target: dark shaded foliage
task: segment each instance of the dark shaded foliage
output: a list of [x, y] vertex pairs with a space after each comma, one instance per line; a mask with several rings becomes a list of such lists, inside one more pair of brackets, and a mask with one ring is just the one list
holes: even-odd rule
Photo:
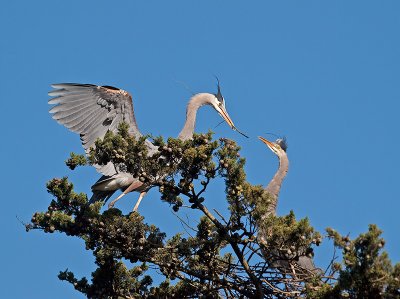
[[[159, 152], [148, 158], [145, 138], [136, 140], [128, 135], [127, 126], [122, 124], [118, 134], [107, 133], [104, 140], [98, 140], [87, 161], [84, 156], [72, 154], [66, 164], [72, 168], [89, 163], [105, 164], [112, 160], [119, 169], [130, 172], [147, 184], [159, 189], [161, 199], [179, 215], [180, 209], [189, 208], [200, 210], [203, 214], [192, 237], [180, 232], [168, 239], [161, 229], [146, 223], [143, 216], [136, 212], [125, 215], [119, 210], [114, 208], [101, 212], [102, 203], [88, 204], [86, 194], [74, 192], [72, 183], [66, 178], [50, 180], [46, 187], [53, 198], [47, 211], [35, 213], [27, 229], [40, 229], [47, 233], [58, 232], [84, 240], [86, 249], [92, 251], [96, 259], [97, 268], [90, 279], [77, 277], [68, 270], [60, 272], [59, 278], [72, 284], [76, 290], [91, 298], [295, 298], [301, 296], [313, 298], [399, 298], [400, 278], [400, 265], [392, 265], [386, 253], [382, 251], [384, 243], [376, 226], [371, 225], [368, 232], [352, 239], [327, 228], [327, 237], [332, 239], [334, 247], [342, 252], [343, 262], [335, 259], [323, 275], [296, 270], [297, 252], [313, 256], [315, 247], [322, 242], [323, 236], [311, 227], [308, 219], [296, 220], [294, 213], [280, 217], [271, 216], [261, 222], [261, 217], [268, 207], [269, 199], [261, 186], [255, 186], [246, 181], [244, 168], [245, 160], [239, 156], [239, 148], [233, 140], [223, 139], [213, 142], [211, 133], [195, 135], [193, 140], [183, 141], [171, 138], [165, 141], [160, 137], [153, 140], [159, 147]], [[229, 208], [229, 218], [223, 218], [219, 212], [207, 210], [207, 200], [203, 195], [208, 186], [217, 176], [225, 178], [226, 203]], [[287, 261], [292, 270], [274, 268], [272, 259], [261, 252], [283, 253], [291, 257]], [[157, 285], [146, 272], [150, 269], [157, 269], [166, 279]], [[256, 236], [259, 229], [270, 232], [262, 245]], [[124, 261], [133, 263], [130, 269]]]

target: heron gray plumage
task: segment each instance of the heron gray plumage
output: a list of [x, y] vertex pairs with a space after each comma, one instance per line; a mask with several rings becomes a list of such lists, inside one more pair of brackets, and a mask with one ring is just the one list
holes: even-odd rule
[[[136, 138], [142, 136], [135, 118], [132, 97], [127, 91], [111, 86], [100, 86], [89, 84], [64, 83], [51, 85], [56, 89], [48, 93], [54, 98], [49, 100], [49, 104], [56, 104], [49, 111], [57, 122], [65, 126], [72, 131], [80, 134], [82, 144], [87, 154], [94, 145], [97, 138], [103, 139], [108, 130], [116, 133], [120, 123], [127, 122], [129, 126], [129, 133]], [[117, 189], [122, 189], [123, 193], [116, 199], [110, 203], [111, 206], [124, 195], [132, 191], [137, 191], [141, 192], [136, 208], [147, 191], [148, 187], [144, 188], [143, 184], [129, 173], [118, 171], [113, 163], [109, 161], [108, 165], [94, 165], [97, 171], [104, 175], [92, 186], [93, 195], [89, 202], [100, 200], [107, 201]], [[221, 93], [219, 83], [217, 94], [201, 93], [194, 95], [189, 101], [186, 114], [186, 121], [178, 138], [185, 140], [192, 138], [195, 124], [197, 110], [204, 105], [211, 105], [229, 125], [232, 129], [237, 130], [227, 112], [225, 106], [225, 101]], [[146, 143], [150, 155], [156, 152], [158, 148], [146, 139]]]
[[289, 162], [286, 151], [287, 147], [286, 139], [282, 138], [278, 139], [274, 142], [271, 142], [266, 139], [262, 137], [258, 138], [267, 145], [269, 149], [277, 155], [279, 159], [279, 167], [277, 171], [272, 179], [264, 189], [264, 192], [268, 193], [271, 199], [271, 203], [268, 205], [267, 212], [260, 218], [264, 219], [269, 216], [272, 215], [276, 216], [276, 209], [278, 201], [279, 193], [284, 179], [288, 171], [289, 166]]
[[[72, 131], [78, 133], [81, 139], [82, 145], [86, 153], [89, 153], [91, 147], [94, 147], [97, 138], [103, 139], [107, 131], [111, 131], [117, 133], [119, 124], [125, 121], [129, 126], [129, 134], [137, 138], [141, 137], [142, 135], [138, 128], [134, 113], [134, 109], [131, 95], [126, 91], [110, 86], [100, 86], [89, 84], [64, 83], [51, 85], [55, 90], [49, 92], [49, 96], [54, 97], [47, 103], [56, 105], [48, 111], [52, 114], [52, 118]], [[106, 165], [94, 165], [97, 171], [105, 176], [114, 175], [117, 171], [114, 164], [110, 162]], [[156, 153], [157, 149], [150, 141], [146, 140], [146, 144], [150, 154]]]
[[[217, 84], [218, 90], [216, 94], [206, 93], [199, 93], [192, 96], [189, 101], [187, 106], [186, 113], [186, 119], [183, 127], [177, 138], [184, 141], [192, 138], [194, 132], [196, 120], [197, 113], [198, 109], [205, 105], [209, 105], [213, 107], [228, 124], [232, 129], [237, 131], [241, 134], [245, 136], [244, 134], [238, 131], [226, 110], [225, 100], [221, 93], [219, 82]], [[117, 198], [110, 202], [109, 207], [113, 207], [116, 202], [126, 194], [139, 188], [143, 190], [140, 194], [139, 198], [133, 210], [136, 211], [141, 201], [146, 193], [151, 187], [151, 185], [146, 185], [140, 182], [132, 182]]]
[[[264, 189], [267, 194], [270, 201], [266, 210], [266, 213], [259, 218], [262, 223], [268, 216], [276, 216], [276, 210], [280, 191], [283, 181], [287, 174], [289, 167], [289, 160], [286, 152], [287, 148], [287, 143], [285, 138], [279, 138], [274, 143], [262, 137], [258, 137], [262, 142], [266, 144], [271, 151], [276, 154], [279, 160], [279, 166], [277, 171], [272, 179]], [[315, 266], [312, 258], [300, 252], [294, 253], [290, 256], [286, 254], [282, 256], [283, 254], [279, 252], [272, 254], [276, 256], [276, 260], [271, 263], [273, 267], [287, 270], [291, 268], [288, 262], [291, 258], [298, 257], [296, 264], [300, 269], [301, 271], [305, 271], [316, 274], [321, 274], [321, 270]], [[268, 236], [269, 232], [260, 228], [258, 236], [260, 242], [265, 242], [265, 240]], [[262, 228], [262, 225], [258, 226]], [[280, 257], [284, 257], [281, 260]]]

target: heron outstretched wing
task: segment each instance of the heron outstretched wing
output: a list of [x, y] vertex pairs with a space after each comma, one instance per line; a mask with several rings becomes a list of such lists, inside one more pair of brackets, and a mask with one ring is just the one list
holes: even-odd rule
[[[132, 100], [132, 96], [127, 91], [110, 86], [100, 86], [89, 84], [62, 83], [52, 85], [55, 90], [48, 92], [53, 98], [49, 100], [49, 104], [56, 104], [49, 111], [57, 122], [63, 125], [72, 131], [80, 134], [81, 140], [86, 153], [94, 146], [97, 138], [104, 138], [107, 131], [117, 132], [120, 123], [125, 122], [129, 124], [129, 133], [137, 138], [142, 136], [138, 128], [135, 118]], [[97, 171], [105, 175], [112, 175], [116, 173], [116, 169], [111, 162], [106, 165], [95, 165]], [[152, 145], [149, 141], [147, 146], [152, 147]]]

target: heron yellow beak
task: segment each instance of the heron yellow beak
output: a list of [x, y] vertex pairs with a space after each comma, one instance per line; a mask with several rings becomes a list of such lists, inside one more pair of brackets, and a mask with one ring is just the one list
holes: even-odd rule
[[233, 130], [237, 132], [243, 136], [247, 138], [249, 138], [246, 134], [240, 131], [233, 123], [233, 122], [229, 116], [225, 108], [222, 108], [220, 114], [229, 125], [231, 128]]
[[233, 122], [230, 117], [225, 108], [225, 106], [221, 106], [212, 104], [215, 109], [226, 122], [231, 128], [232, 130], [236, 131], [242, 135], [247, 138], [249, 138], [248, 136], [236, 128]]
[[273, 151], [275, 152], [275, 148], [273, 143], [264, 138], [260, 136], [258, 138], [264, 143]]
[[236, 129], [235, 128], [234, 124], [229, 115], [224, 107], [223, 107], [219, 109], [219, 112], [221, 116], [228, 124], [232, 129]]

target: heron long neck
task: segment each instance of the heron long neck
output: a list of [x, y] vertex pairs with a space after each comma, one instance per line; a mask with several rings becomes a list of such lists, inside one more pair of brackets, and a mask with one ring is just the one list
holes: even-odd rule
[[183, 140], [187, 140], [192, 138], [194, 132], [197, 110], [202, 106], [206, 104], [210, 104], [214, 96], [214, 95], [207, 93], [200, 93], [195, 95], [190, 99], [190, 100], [187, 107], [186, 116], [186, 121], [183, 128], [180, 133], [178, 137], [179, 139]]
[[264, 190], [270, 195], [270, 200], [272, 200], [267, 210], [267, 212], [265, 216], [266, 217], [270, 215], [276, 215], [276, 210], [278, 199], [279, 194], [282, 183], [288, 171], [289, 163], [286, 153], [283, 154], [283, 155], [279, 157], [279, 166], [278, 170], [271, 181], [270, 182]]

